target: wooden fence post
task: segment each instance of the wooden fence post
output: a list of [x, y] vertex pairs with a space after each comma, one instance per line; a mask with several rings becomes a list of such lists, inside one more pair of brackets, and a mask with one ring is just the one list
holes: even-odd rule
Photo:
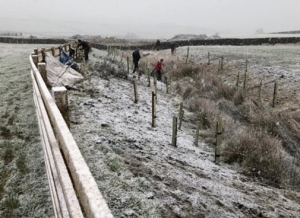
[[32, 58], [34, 63], [37, 68], [38, 66], [38, 55], [32, 55]]
[[273, 100], [272, 107], [276, 107], [275, 106], [277, 100], [278, 88], [278, 84], [277, 80], [274, 84], [274, 89]]
[[262, 85], [262, 81], [261, 79], [259, 87], [258, 99], [261, 103], [262, 97], [261, 99]]
[[223, 66], [224, 58], [223, 56], [221, 57], [220, 70], [223, 70]]
[[216, 138], [215, 155], [215, 164], [219, 165], [220, 163], [221, 147], [221, 142], [222, 126], [222, 120], [220, 117], [218, 121], [217, 120], [216, 131]]
[[247, 90], [247, 76], [248, 78], [247, 73], [246, 71], [245, 73], [243, 87], [243, 92], [246, 98]]
[[52, 87], [52, 96], [55, 101], [55, 102], [61, 113], [68, 127], [70, 128], [70, 122], [69, 111], [68, 102], [67, 89], [64, 87]]
[[237, 90], [239, 87], [239, 82], [240, 76], [240, 72], [238, 72], [236, 83]]
[[134, 91], [134, 96], [135, 98], [134, 103], [138, 103], [138, 91], [136, 75], [133, 76]]
[[129, 57], [127, 57], [127, 72], [129, 75]]
[[[134, 69], [134, 66], [132, 58], [130, 58], [131, 69]], [[131, 60], [132, 60], [132, 61], [131, 62]]]
[[42, 48], [41, 52], [42, 54], [42, 62], [45, 63], [45, 48]]
[[46, 68], [46, 63], [38, 63], [38, 69], [46, 85], [48, 85], [47, 73]]
[[172, 146], [177, 147], [177, 117], [175, 116], [174, 115], [173, 120], [172, 131], [173, 129], [172, 134]]
[[181, 130], [181, 126], [184, 113], [183, 108], [183, 102], [180, 103], [179, 114], [179, 125], [178, 129]]
[[37, 55], [38, 55], [38, 49], [36, 47], [34, 50], [34, 54]]
[[197, 146], [198, 146], [199, 136], [200, 125], [200, 121], [198, 121], [197, 124], [195, 138], [194, 145]]
[[152, 127], [155, 128], [156, 126], [156, 96], [155, 89], [156, 88], [152, 87]]
[[210, 52], [208, 52], [208, 65], [210, 65]]
[[154, 78], [154, 85], [156, 97], [156, 105], [157, 103], [157, 79], [155, 75]]
[[[34, 53], [37, 57], [37, 63], [39, 62], [38, 51], [38, 49], [34, 49]], [[37, 64], [36, 65], [37, 68]]]
[[51, 50], [53, 58], [54, 56], [55, 58], [55, 47], [52, 47]]
[[168, 79], [169, 78], [165, 77], [165, 82], [166, 88], [166, 92], [168, 95]]
[[189, 46], [187, 49], [187, 53], [186, 64], [188, 63], [189, 57]]
[[150, 69], [148, 65], [147, 70], [148, 83], [148, 87], [152, 86], [151, 85], [150, 71]]

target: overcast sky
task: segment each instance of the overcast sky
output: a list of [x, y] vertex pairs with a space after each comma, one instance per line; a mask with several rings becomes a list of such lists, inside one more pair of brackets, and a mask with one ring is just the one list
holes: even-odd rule
[[263, 28], [265, 32], [270, 32], [296, 30], [300, 30], [300, 0], [150, 0], [48, 0], [0, 0], [1, 4], [0, 11], [0, 31], [17, 31], [31, 33], [33, 34], [38, 33], [64, 35], [84, 34], [105, 36], [118, 35], [125, 35], [128, 33], [133, 33], [144, 38], [169, 38], [181, 33], [200, 34], [204, 34], [211, 35], [215, 33], [243, 35], [248, 34], [253, 34], [259, 28]]

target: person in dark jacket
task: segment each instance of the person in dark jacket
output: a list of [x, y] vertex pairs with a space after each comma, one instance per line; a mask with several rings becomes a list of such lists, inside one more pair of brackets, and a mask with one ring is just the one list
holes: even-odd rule
[[138, 49], [136, 50], [132, 53], [133, 59], [134, 68], [132, 73], [136, 73], [134, 72], [138, 71], [138, 63], [141, 57], [140, 54], [140, 50]]
[[82, 40], [78, 39], [78, 46], [81, 46], [84, 51], [85, 61], [89, 60], [88, 59], [88, 55], [90, 48], [90, 47], [87, 42]]
[[170, 45], [171, 49], [171, 54], [173, 55], [175, 52], [176, 47], [175, 43], [172, 42]]

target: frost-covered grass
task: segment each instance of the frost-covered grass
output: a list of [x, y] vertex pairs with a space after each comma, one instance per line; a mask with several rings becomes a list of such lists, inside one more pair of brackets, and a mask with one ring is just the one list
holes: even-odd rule
[[[215, 113], [204, 115], [210, 123], [215, 122], [217, 117], [221, 116], [225, 120], [224, 141], [224, 148], [225, 160], [239, 162], [247, 174], [265, 178], [272, 184], [291, 187], [298, 190], [300, 181], [299, 158], [300, 151], [297, 145], [299, 140], [299, 124], [297, 118], [299, 106], [299, 97], [296, 83], [299, 82], [298, 70], [300, 52], [298, 45], [279, 45], [275, 46], [256, 46], [236, 47], [232, 46], [216, 47], [190, 47], [191, 61], [183, 70], [177, 70], [172, 74], [184, 88], [178, 91], [184, 96], [188, 93], [187, 105], [198, 111], [198, 116], [203, 123], [204, 108], [200, 100], [211, 101], [215, 102]], [[273, 93], [275, 81], [280, 85], [278, 97], [274, 108], [272, 107]], [[246, 93], [243, 89], [243, 80], [245, 76], [246, 63], [248, 59], [247, 77], [248, 75]], [[217, 70], [219, 57], [224, 57], [224, 70]], [[260, 80], [263, 84], [260, 100], [258, 97], [258, 86]], [[211, 64], [209, 66], [206, 58], [209, 51], [212, 58]], [[240, 85], [237, 89], [236, 84], [238, 72], [240, 72]], [[181, 58], [184, 59], [184, 49], [179, 50]], [[215, 126], [210, 124], [210, 129], [214, 132]], [[192, 82], [186, 79], [183, 83], [185, 77], [190, 78]]]
[[[157, 128], [151, 128], [151, 93], [144, 75], [139, 82], [139, 92], [140, 100], [138, 104], [133, 103], [133, 86], [130, 80], [119, 79], [114, 76], [125, 68], [112, 64], [106, 57], [106, 53], [94, 49], [91, 55], [91, 61], [84, 65], [86, 79], [77, 90], [70, 90], [71, 128], [78, 145], [115, 217], [219, 217], [221, 213], [223, 217], [297, 217], [299, 213], [300, 193], [285, 189], [278, 189], [239, 173], [240, 168], [222, 162], [220, 167], [215, 165], [213, 147], [214, 139], [215, 117], [222, 115], [228, 125], [227, 130], [232, 130], [239, 127], [236, 123], [241, 119], [260, 122], [271, 130], [277, 130], [278, 135], [289, 130], [293, 140], [298, 134], [298, 95], [297, 91], [299, 58], [298, 46], [287, 45], [261, 46], [237, 47], [229, 46], [190, 47], [190, 61], [196, 69], [203, 69], [209, 51], [213, 59], [224, 55], [224, 71], [220, 73], [222, 84], [211, 73], [209, 83], [219, 86], [235, 84], [238, 70], [243, 75], [245, 64], [245, 59], [249, 59], [249, 97], [256, 97], [256, 84], [263, 78], [264, 84], [262, 96], [266, 108], [270, 107], [272, 84], [267, 82], [279, 79], [280, 83], [278, 105], [273, 111], [285, 115], [278, 121], [276, 115], [265, 113], [259, 114], [252, 102], [239, 97], [235, 102], [242, 107], [235, 111], [234, 101], [230, 104], [218, 95], [209, 94], [215, 98], [213, 102], [206, 98], [201, 100], [191, 98], [194, 85], [198, 82], [208, 90], [214, 89], [208, 85], [205, 76], [197, 82], [197, 77], [192, 79], [187, 77], [181, 81], [169, 80], [171, 94], [165, 94], [165, 85], [159, 82]], [[28, 56], [35, 47], [48, 47], [44, 45], [11, 45], [1, 44], [0, 65], [0, 91], [1, 95], [0, 110], [0, 217], [53, 217], [53, 210], [44, 165], [32, 95]], [[149, 62], [151, 69], [162, 56], [165, 60], [165, 69], [168, 76], [184, 66], [186, 47], [177, 49], [177, 56], [171, 56], [169, 51], [152, 52], [141, 59], [141, 64]], [[172, 116], [178, 114], [178, 106], [185, 96], [185, 115], [181, 130], [178, 134], [178, 148], [171, 147]], [[200, 112], [201, 118], [206, 127], [200, 131], [201, 137], [198, 147], [194, 146], [195, 123], [197, 107], [191, 107], [196, 100], [204, 108]], [[217, 70], [217, 59], [211, 61], [212, 69]], [[295, 151], [297, 143], [289, 147], [290, 151]], [[227, 115], [217, 109], [226, 107]], [[280, 122], [284, 119], [289, 121], [284, 125]], [[227, 131], [225, 136], [234, 135]], [[270, 116], [273, 119], [262, 119]], [[107, 65], [102, 64], [104, 58]], [[234, 95], [233, 100], [238, 97]]]
[[[245, 104], [241, 111], [235, 110], [234, 99], [238, 98], [229, 86], [234, 83], [238, 69], [244, 69], [245, 57], [257, 49], [263, 54], [262, 47], [214, 47], [190, 47], [190, 53], [193, 72], [186, 70], [186, 77], [180, 78], [176, 73], [184, 67], [186, 48], [177, 49], [177, 56], [171, 56], [169, 50], [157, 52], [141, 51], [145, 55], [141, 60], [141, 68], [149, 62], [150, 70], [159, 58], [163, 58], [166, 74], [170, 80], [170, 94], [165, 94], [165, 85], [158, 82], [157, 128], [151, 128], [151, 89], [147, 87], [147, 77], [143, 75], [138, 83], [139, 97], [138, 105], [134, 103], [132, 78], [129, 74], [129, 81], [115, 77], [125, 69], [117, 63], [115, 59], [113, 64], [106, 56], [105, 52], [94, 50], [90, 62], [85, 64], [89, 77], [84, 83], [79, 86], [77, 91], [71, 91], [70, 98], [71, 118], [72, 122], [71, 129], [99, 187], [113, 213], [117, 217], [127, 216], [140, 217], [220, 217], [252, 217], [261, 216], [266, 217], [297, 216], [299, 212], [299, 193], [287, 190], [282, 190], [269, 186], [254, 177], [248, 177], [240, 174], [241, 168], [234, 165], [229, 165], [223, 162], [218, 166], [214, 164], [214, 149], [215, 122], [218, 116], [222, 116], [227, 125], [225, 133], [227, 137], [233, 132], [227, 131], [240, 127], [240, 122], [234, 113], [238, 112], [241, 118], [245, 118], [246, 112], [249, 107]], [[184, 100], [185, 114], [181, 131], [178, 132], [178, 148], [171, 147], [172, 123], [172, 117], [178, 114], [178, 105]], [[210, 71], [205, 72], [206, 55], [209, 50], [214, 57], [227, 53], [223, 73], [215, 74], [211, 70], [217, 70], [217, 60], [212, 61]], [[206, 126], [200, 131], [201, 139], [198, 146], [194, 146], [195, 124], [198, 116], [197, 111], [201, 115], [203, 122]], [[198, 99], [193, 97], [204, 95], [205, 99], [200, 99], [199, 108], [192, 106]], [[257, 62], [257, 68], [262, 67], [264, 62], [260, 63], [253, 57], [249, 63]], [[195, 87], [204, 87], [205, 93], [196, 91]], [[247, 100], [240, 98], [235, 101], [244, 104]], [[224, 106], [231, 114], [227, 114], [220, 110]], [[221, 88], [222, 93], [216, 94], [211, 92]], [[270, 56], [277, 52], [269, 48]], [[282, 46], [283, 50], [289, 51], [289, 46]], [[89, 91], [90, 87], [95, 90], [91, 96]], [[124, 58], [131, 52], [123, 52]], [[229, 65], [228, 59], [229, 55], [232, 59]], [[232, 72], [228, 77], [224, 72]], [[255, 68], [249, 64], [251, 71]], [[292, 194], [284, 195], [284, 191]], [[296, 51], [291, 46], [291, 52]], [[293, 193], [298, 197], [293, 199]], [[203, 73], [208, 75], [201, 78]], [[229, 85], [228, 89], [223, 84]], [[233, 54], [229, 54], [229, 49]]]
[[0, 217], [26, 217], [30, 218], [35, 217], [53, 217], [53, 212], [52, 205], [44, 163], [43, 154], [40, 141], [34, 104], [32, 96], [32, 85], [30, 73], [29, 55], [35, 47], [45, 47], [45, 45], [28, 45], [6, 44], [0, 44], [0, 93], [1, 97], [0, 106]]
[[232, 35], [228, 34], [221, 34], [219, 35], [223, 38], [240, 38], [238, 39], [243, 38], [274, 38], [291, 37], [300, 37], [300, 34], [261, 34], [245, 35], [236, 35], [230, 34]]

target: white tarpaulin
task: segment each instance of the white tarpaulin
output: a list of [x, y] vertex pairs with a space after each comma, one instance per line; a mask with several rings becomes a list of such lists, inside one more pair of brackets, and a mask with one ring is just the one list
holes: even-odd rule
[[62, 65], [64, 64], [60, 63], [58, 59], [54, 58], [51, 54], [46, 52], [45, 56], [46, 62], [47, 77], [49, 85], [52, 87], [57, 86], [66, 86], [71, 87], [75, 85], [77, 83], [82, 81], [83, 80], [83, 76], [79, 73], [67, 65]]

